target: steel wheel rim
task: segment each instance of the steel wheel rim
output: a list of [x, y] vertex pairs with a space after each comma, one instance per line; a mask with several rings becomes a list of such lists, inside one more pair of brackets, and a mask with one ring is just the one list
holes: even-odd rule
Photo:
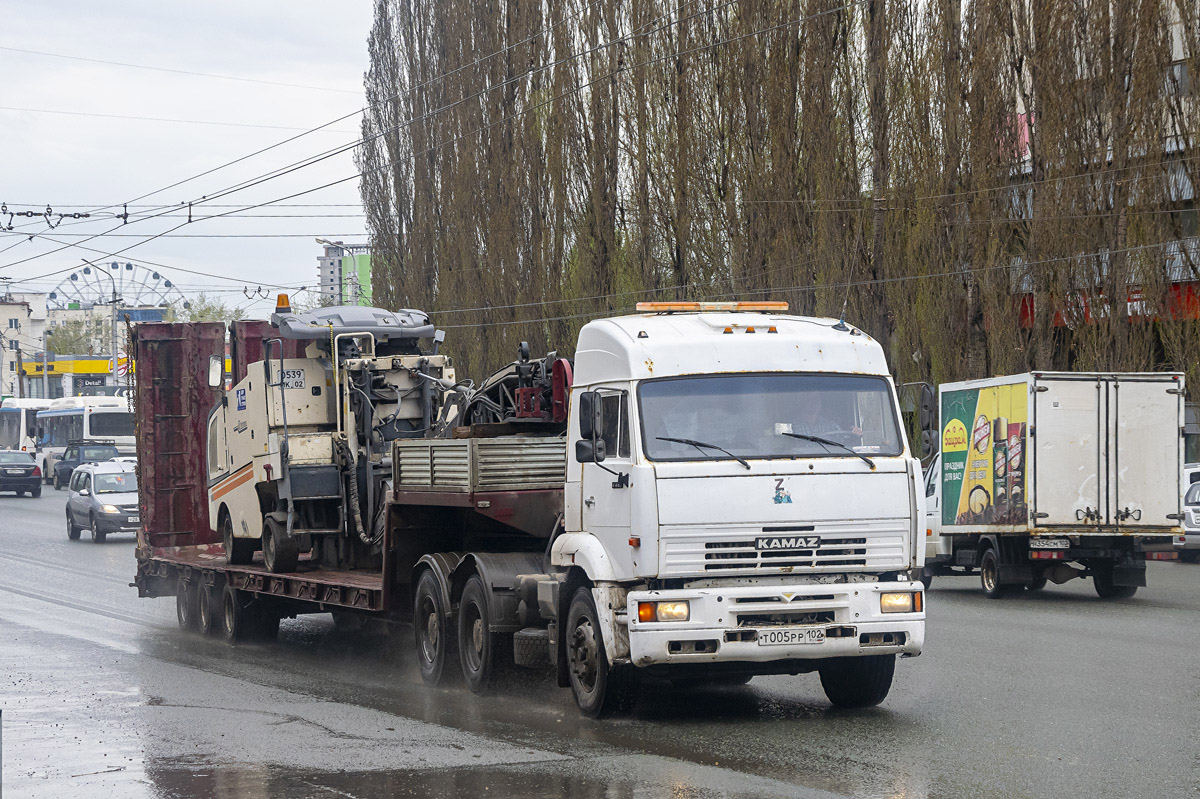
[[595, 689], [598, 669], [598, 651], [596, 644], [594, 628], [589, 618], [581, 618], [572, 632], [570, 665], [572, 674], [580, 686], [590, 693]]
[[440, 646], [440, 617], [431, 597], [425, 595], [421, 600], [418, 618], [422, 623], [418, 624], [417, 628], [420, 633], [420, 645], [419, 650], [423, 660], [431, 665], [436, 659]]
[[994, 591], [996, 587], [996, 575], [992, 562], [985, 562], [981, 571], [981, 576], [984, 586], [987, 591]]
[[480, 671], [483, 659], [483, 647], [484, 641], [482, 616], [478, 605], [471, 603], [466, 610], [468, 623], [471, 634], [470, 646], [466, 647], [466, 654], [468, 665], [472, 671]]
[[233, 601], [231, 596], [226, 595], [223, 605], [223, 620], [226, 631], [232, 634], [235, 628], [235, 610]]

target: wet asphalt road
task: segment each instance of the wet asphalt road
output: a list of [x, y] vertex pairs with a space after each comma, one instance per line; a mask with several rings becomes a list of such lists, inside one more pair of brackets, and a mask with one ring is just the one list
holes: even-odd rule
[[325, 615], [284, 622], [278, 644], [234, 648], [177, 631], [173, 599], [139, 600], [130, 585], [134, 571], [132, 536], [115, 536], [103, 545], [66, 540], [62, 493], [48, 492], [39, 499], [0, 496], [0, 706], [3, 710], [3, 783], [6, 797], [444, 797], [897, 797], [1195, 797], [1200, 789], [1200, 566], [1152, 562], [1149, 587], [1127, 602], [1101, 602], [1084, 580], [998, 603], [983, 599], [973, 578], [940, 579], [928, 596], [927, 646], [923, 657], [899, 662], [892, 693], [879, 709], [851, 712], [831, 709], [815, 675], [757, 678], [747, 687], [684, 691], [649, 685], [631, 717], [595, 722], [579, 718], [568, 692], [554, 686], [550, 676], [517, 669], [492, 696], [476, 697], [461, 687], [432, 691], [420, 684], [405, 636], [389, 641], [336, 630]]

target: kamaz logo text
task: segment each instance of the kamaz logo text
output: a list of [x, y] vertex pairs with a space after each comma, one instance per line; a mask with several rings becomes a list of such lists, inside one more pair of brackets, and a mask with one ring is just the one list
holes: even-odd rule
[[802, 549], [815, 549], [820, 547], [820, 536], [793, 536], [791, 537], [760, 537], [755, 539], [755, 550], [779, 550]]

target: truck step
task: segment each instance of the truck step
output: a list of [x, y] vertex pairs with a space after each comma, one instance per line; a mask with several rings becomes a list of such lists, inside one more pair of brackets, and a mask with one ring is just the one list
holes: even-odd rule
[[517, 631], [514, 635], [513, 643], [514, 661], [517, 665], [527, 667], [537, 667], [550, 663], [549, 643], [550, 641], [548, 629], [529, 627]]

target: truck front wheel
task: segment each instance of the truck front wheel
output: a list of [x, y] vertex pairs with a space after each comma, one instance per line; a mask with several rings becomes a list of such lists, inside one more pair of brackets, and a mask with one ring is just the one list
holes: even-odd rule
[[231, 565], [244, 565], [252, 562], [255, 545], [253, 539], [238, 538], [234, 537], [233, 525], [231, 516], [228, 512], [224, 512], [221, 517], [220, 525], [227, 562]]
[[827, 697], [835, 706], [843, 708], [860, 708], [878, 705], [887, 697], [893, 680], [895, 664], [895, 655], [875, 655], [855, 657], [833, 658], [819, 669], [822, 686]]
[[1136, 594], [1137, 586], [1115, 585], [1113, 581], [1113, 574], [1114, 564], [1110, 562], [1092, 564], [1094, 589], [1099, 597], [1105, 599], [1120, 599], [1131, 598]]
[[262, 537], [262, 544], [264, 565], [270, 573], [285, 573], [294, 572], [297, 568], [299, 556], [299, 542], [294, 538], [289, 538], [283, 525], [273, 517], [268, 516], [264, 518]]
[[599, 617], [590, 588], [581, 587], [575, 593], [570, 604], [565, 631], [569, 681], [576, 701], [582, 714], [590, 718], [596, 718], [630, 708], [635, 697], [635, 673], [630, 665], [611, 666], [605, 651]]
[[452, 644], [448, 617], [439, 584], [432, 571], [425, 570], [418, 580], [414, 597], [413, 619], [417, 657], [422, 679], [427, 685], [436, 686], [442, 682], [448, 650]]
[[498, 666], [504, 662], [505, 655], [502, 651], [504, 640], [503, 634], [490, 631], [490, 623], [487, 600], [487, 589], [480, 575], [472, 575], [464, 586], [458, 617], [458, 645], [462, 670], [466, 682], [471, 691], [478, 693], [486, 691]]

